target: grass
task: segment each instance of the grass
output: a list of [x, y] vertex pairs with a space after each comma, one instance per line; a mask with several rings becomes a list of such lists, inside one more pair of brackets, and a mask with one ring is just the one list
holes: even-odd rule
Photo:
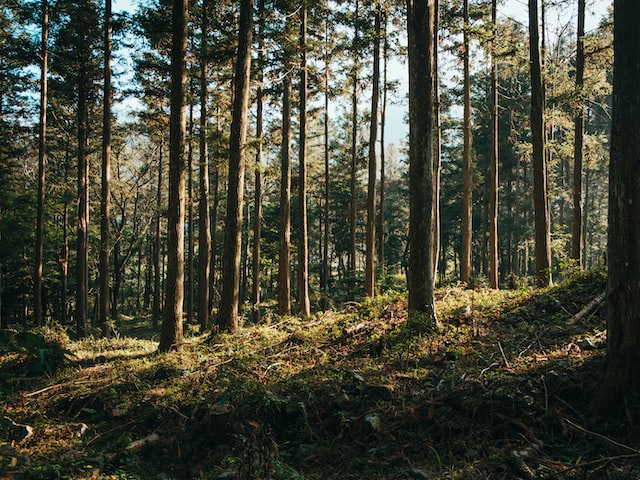
[[[0, 433], [0, 474], [5, 478], [204, 478], [342, 479], [615, 478], [636, 478], [640, 455], [628, 449], [638, 444], [638, 430], [596, 418], [589, 409], [590, 400], [599, 385], [604, 355], [604, 309], [602, 305], [575, 325], [566, 323], [605, 288], [603, 274], [593, 273], [545, 290], [497, 291], [451, 287], [437, 291], [437, 307], [442, 325], [440, 331], [407, 327], [406, 299], [401, 296], [382, 297], [338, 312], [326, 312], [305, 320], [296, 317], [272, 318], [271, 323], [249, 326], [236, 335], [189, 336], [181, 353], [158, 355], [156, 337], [145, 332], [144, 322], [129, 319], [119, 338], [72, 341], [62, 338], [74, 359], [53, 375], [31, 373], [20, 355], [7, 354], [0, 356], [3, 422]], [[9, 421], [33, 426], [33, 434], [18, 442]], [[127, 336], [125, 327], [134, 330], [139, 337]]]

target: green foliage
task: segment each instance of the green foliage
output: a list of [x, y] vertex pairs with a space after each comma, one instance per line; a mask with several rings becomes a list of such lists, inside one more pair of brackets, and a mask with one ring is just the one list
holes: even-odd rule
[[23, 355], [30, 363], [35, 373], [45, 373], [51, 375], [66, 364], [73, 356], [72, 352], [64, 347], [61, 343], [46, 338], [44, 334], [33, 331], [23, 331], [21, 332], [4, 334], [3, 344], [0, 347], [0, 352], [7, 353], [11, 352]]

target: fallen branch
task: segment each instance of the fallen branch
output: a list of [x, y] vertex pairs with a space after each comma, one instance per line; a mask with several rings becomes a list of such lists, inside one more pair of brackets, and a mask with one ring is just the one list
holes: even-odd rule
[[584, 433], [586, 433], [609, 443], [616, 446], [627, 450], [632, 452], [637, 455], [640, 455], [640, 450], [634, 448], [624, 444], [618, 442], [599, 433], [591, 431], [577, 424], [566, 418], [562, 419], [570, 426]]
[[567, 325], [574, 325], [582, 319], [588, 315], [599, 306], [601, 302], [605, 299], [606, 293], [607, 292], [603, 292], [597, 296], [588, 304], [581, 310], [570, 319], [567, 323]]

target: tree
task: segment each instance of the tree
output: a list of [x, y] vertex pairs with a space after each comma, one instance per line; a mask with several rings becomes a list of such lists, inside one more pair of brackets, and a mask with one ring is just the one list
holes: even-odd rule
[[573, 184], [573, 220], [570, 257], [576, 262], [578, 268], [583, 268], [583, 211], [584, 203], [582, 183], [583, 179], [583, 155], [584, 121], [584, 70], [585, 58], [584, 47], [585, 25], [585, 0], [578, 0], [578, 17], [577, 40], [576, 67], [575, 86], [578, 103], [576, 107], [574, 121], [574, 161]]
[[434, 98], [434, 163], [433, 181], [434, 185], [433, 200], [433, 219], [432, 230], [433, 248], [432, 259], [434, 286], [437, 281], [441, 241], [441, 224], [440, 201], [441, 173], [441, 110], [439, 71], [439, 39], [440, 17], [440, 0], [435, 0], [434, 36], [433, 73], [434, 90], [433, 94]]
[[211, 252], [211, 232], [209, 204], [209, 175], [208, 144], [207, 140], [208, 112], [207, 103], [208, 99], [207, 90], [208, 80], [207, 76], [208, 62], [207, 40], [208, 32], [208, 0], [203, 0], [201, 18], [200, 72], [200, 114], [199, 153], [200, 157], [199, 166], [200, 195], [199, 206], [199, 237], [198, 264], [199, 268], [198, 293], [198, 319], [201, 331], [205, 330], [209, 324], [210, 282], [211, 270], [210, 266]]
[[40, 326], [43, 322], [42, 288], [43, 274], [44, 216], [46, 161], [47, 162], [46, 149], [48, 86], [48, 46], [49, 24], [49, 9], [48, 0], [42, 0], [41, 43], [40, 107], [38, 146], [38, 181], [37, 204], [36, 238], [34, 289], [34, 313], [36, 324]]
[[112, 128], [111, 109], [111, 47], [112, 25], [112, 0], [105, 0], [104, 35], [104, 64], [103, 113], [102, 166], [100, 240], [99, 273], [100, 277], [99, 322], [103, 335], [108, 335], [109, 285], [109, 256], [110, 240], [109, 236], [110, 220], [110, 190], [111, 168], [111, 132]]
[[174, 0], [172, 14], [171, 73], [170, 139], [169, 187], [168, 194], [168, 227], [166, 297], [159, 347], [159, 351], [164, 352], [178, 350], [181, 346], [183, 335], [184, 266], [185, 179], [186, 111], [186, 61], [188, 26], [187, 22], [188, 8], [188, 0]]
[[491, 24], [492, 32], [490, 48], [491, 64], [491, 107], [490, 148], [490, 176], [489, 199], [489, 282], [492, 289], [498, 288], [498, 280], [499, 276], [498, 265], [498, 191], [499, 185], [498, 181], [499, 139], [499, 111], [498, 88], [498, 66], [496, 54], [497, 30], [497, 0], [492, 0], [491, 7]]
[[298, 304], [301, 315], [310, 316], [309, 283], [309, 267], [307, 203], [307, 160], [306, 156], [307, 118], [307, 89], [308, 77], [307, 54], [307, 8], [304, 3], [300, 10], [301, 21], [300, 26], [300, 52], [301, 56], [300, 63], [299, 104], [300, 121], [299, 134], [299, 171], [298, 194], [298, 203], [300, 227], [298, 250]]
[[533, 192], [535, 227], [535, 247], [536, 267], [535, 272], [536, 284], [541, 287], [551, 285], [551, 249], [549, 213], [547, 195], [547, 170], [545, 153], [544, 128], [544, 93], [539, 43], [538, 4], [537, 0], [529, 0], [530, 67], [531, 81], [531, 117], [532, 153], [534, 183]]
[[324, 142], [323, 150], [324, 156], [324, 190], [323, 195], [324, 199], [323, 218], [323, 240], [322, 263], [320, 279], [320, 286], [322, 293], [322, 309], [327, 311], [329, 303], [329, 293], [328, 289], [329, 271], [329, 239], [330, 225], [329, 221], [330, 203], [330, 178], [329, 113], [329, 82], [330, 72], [329, 65], [330, 61], [329, 34], [329, 20], [325, 18], [324, 33], [323, 57], [324, 69], [324, 86], [323, 130]]
[[640, 113], [640, 96], [637, 86], [640, 81], [640, 38], [637, 34], [637, 26], [640, 21], [640, 4], [632, 0], [615, 0], [613, 97], [613, 107], [611, 136], [609, 197], [608, 266], [607, 302], [607, 344], [606, 373], [600, 396], [601, 407], [607, 411], [625, 409], [630, 421], [637, 421], [640, 387], [640, 292], [640, 220], [638, 216], [638, 206], [640, 202], [640, 189], [638, 185], [638, 172], [640, 168], [640, 139], [638, 135], [636, 119]]
[[[282, 98], [282, 140], [280, 156], [281, 164], [279, 225], [279, 253], [278, 276], [278, 311], [280, 315], [287, 315], [291, 313], [291, 283], [290, 262], [291, 208], [291, 81], [288, 63], [291, 57], [290, 46], [285, 43], [284, 50], [284, 71]], [[289, 32], [291, 19], [287, 16], [285, 30]]]
[[257, 141], [254, 180], [254, 198], [253, 241], [252, 258], [252, 276], [253, 280], [251, 297], [252, 309], [252, 315], [254, 323], [259, 323], [261, 315], [260, 309], [261, 293], [261, 246], [263, 206], [262, 201], [263, 191], [262, 187], [263, 149], [263, 139], [264, 85], [264, 54], [265, 16], [265, 0], [259, 0], [258, 11], [259, 24], [258, 29], [258, 57], [257, 61], [258, 67], [256, 102], [256, 135]]
[[222, 293], [218, 313], [220, 328], [233, 333], [238, 329], [241, 248], [242, 244], [242, 218], [247, 127], [248, 121], [248, 106], [251, 66], [251, 50], [253, 23], [253, 0], [242, 0], [240, 4], [240, 15], [237, 56], [234, 79], [234, 91], [229, 156], [229, 171], [223, 261]]
[[464, 83], [463, 88], [464, 104], [463, 127], [464, 131], [463, 168], [463, 191], [461, 224], [462, 234], [462, 245], [460, 261], [460, 279], [467, 284], [471, 280], [472, 257], [472, 205], [473, 183], [472, 160], [472, 136], [471, 113], [471, 94], [469, 36], [469, 13], [468, 0], [464, 0], [463, 5], [464, 24], [463, 29], [463, 69]]
[[351, 48], [352, 48], [353, 63], [350, 74], [352, 86], [351, 99], [351, 146], [350, 157], [351, 161], [350, 170], [350, 205], [349, 216], [350, 236], [348, 266], [349, 277], [348, 282], [348, 300], [354, 300], [355, 296], [356, 263], [357, 245], [356, 246], [357, 214], [357, 181], [358, 159], [358, 108], [360, 85], [360, 39], [359, 12], [360, 0], [355, 0], [354, 18], [353, 22], [354, 30], [354, 35]]
[[375, 232], [376, 218], [376, 181], [377, 169], [376, 148], [378, 124], [378, 114], [380, 71], [380, 55], [381, 21], [382, 12], [380, 2], [376, 2], [374, 26], [373, 73], [369, 141], [369, 153], [367, 203], [366, 249], [365, 290], [365, 295], [372, 298], [375, 294], [375, 261], [376, 251], [375, 244], [376, 236]]
[[432, 233], [431, 226], [433, 211], [433, 143], [434, 121], [433, 88], [434, 24], [435, 12], [433, 0], [407, 0], [407, 14], [409, 73], [409, 184], [410, 192], [409, 201], [410, 207], [409, 230], [409, 270], [408, 275], [409, 295], [408, 310], [427, 314], [436, 322], [435, 313], [432, 255]]

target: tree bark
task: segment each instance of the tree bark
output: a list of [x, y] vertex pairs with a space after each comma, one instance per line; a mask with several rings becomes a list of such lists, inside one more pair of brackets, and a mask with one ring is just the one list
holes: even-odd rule
[[263, 90], [264, 78], [264, 51], [265, 9], [264, 0], [259, 0], [258, 11], [259, 20], [258, 43], [258, 80], [256, 96], [256, 140], [257, 138], [255, 173], [254, 178], [254, 207], [253, 230], [252, 267], [252, 290], [251, 297], [253, 322], [258, 323], [261, 318], [260, 306], [261, 298], [261, 249], [262, 199], [263, 192], [262, 188], [263, 138], [263, 124], [264, 94]]
[[350, 175], [350, 190], [351, 200], [349, 216], [350, 224], [350, 249], [348, 266], [349, 272], [347, 298], [352, 302], [355, 298], [356, 263], [357, 247], [356, 249], [357, 206], [357, 165], [358, 119], [359, 79], [359, 72], [360, 68], [359, 59], [359, 0], [355, 0], [354, 38], [352, 45], [353, 64], [351, 73], [352, 89], [351, 97], [352, 107], [351, 150], [350, 154], [351, 158]]
[[306, 139], [307, 135], [307, 89], [308, 77], [307, 56], [307, 10], [306, 5], [301, 6], [300, 45], [301, 58], [299, 94], [300, 125], [299, 130], [299, 168], [298, 203], [300, 227], [298, 250], [298, 305], [301, 315], [310, 316], [309, 283], [309, 263], [308, 240], [307, 195]]
[[637, 213], [640, 203], [640, 188], [638, 184], [638, 172], [640, 168], [640, 141], [636, 120], [640, 112], [640, 95], [637, 87], [640, 81], [640, 38], [637, 34], [637, 26], [640, 21], [640, 3], [632, 0], [614, 0], [614, 50], [613, 101], [609, 179], [608, 281], [607, 290], [607, 346], [606, 373], [601, 392], [600, 406], [607, 412], [626, 410], [628, 419], [634, 423], [638, 420], [640, 384], [640, 275], [640, 220]]
[[463, 180], [461, 227], [462, 233], [462, 247], [460, 261], [460, 274], [462, 282], [469, 283], [471, 278], [472, 262], [472, 195], [473, 183], [472, 160], [471, 95], [469, 55], [469, 13], [468, 0], [464, 0], [463, 5], [464, 24], [463, 31], [463, 53], [464, 101], [463, 126], [464, 130], [463, 149], [463, 166], [462, 170]]
[[387, 11], [382, 11], [384, 26], [382, 27], [383, 43], [383, 50], [382, 54], [384, 63], [382, 78], [382, 101], [380, 119], [380, 192], [378, 222], [378, 262], [382, 270], [383, 278], [386, 270], [385, 265], [385, 217], [386, 157], [386, 148], [385, 135], [388, 92], [388, 57], [389, 41], [387, 33]]
[[325, 20], [324, 71], [324, 125], [324, 198], [323, 221], [323, 241], [322, 264], [321, 278], [322, 304], [322, 309], [326, 311], [329, 306], [329, 293], [328, 289], [329, 271], [329, 212], [330, 194], [329, 187], [330, 183], [329, 156], [329, 52], [329, 22]]
[[497, 38], [497, 0], [492, 0], [491, 9], [491, 14], [492, 36], [490, 49], [491, 61], [491, 126], [490, 133], [491, 137], [490, 166], [489, 211], [489, 280], [491, 288], [497, 289], [499, 276], [498, 263], [498, 194], [499, 182], [498, 178], [499, 142], [499, 116], [498, 83], [498, 68], [495, 45]]
[[529, 0], [530, 63], [531, 77], [531, 123], [533, 152], [532, 156], [534, 183], [533, 191], [535, 227], [536, 284], [541, 288], [552, 284], [551, 271], [551, 258], [550, 227], [547, 194], [547, 167], [545, 159], [544, 124], [544, 95], [539, 43], [538, 24], [538, 0]]
[[44, 231], [44, 213], [46, 170], [47, 157], [46, 152], [47, 117], [48, 89], [48, 45], [49, 23], [49, 9], [48, 0], [42, 0], [41, 43], [40, 101], [38, 146], [38, 181], [37, 204], [35, 265], [34, 284], [34, 317], [37, 325], [42, 325], [44, 319], [42, 297], [43, 267]]
[[[278, 311], [280, 315], [289, 315], [291, 311], [291, 295], [290, 246], [291, 224], [290, 216], [291, 204], [291, 83], [289, 68], [290, 52], [286, 51], [284, 68], [286, 72], [283, 81], [282, 130], [281, 161], [280, 202], [279, 233], [278, 297]], [[290, 31], [289, 16], [287, 22], [286, 30]]]
[[88, 185], [89, 179], [89, 166], [87, 157], [88, 135], [88, 118], [87, 95], [86, 89], [87, 81], [86, 63], [82, 60], [78, 81], [77, 140], [78, 145], [77, 158], [78, 216], [77, 234], [76, 289], [76, 327], [78, 336], [84, 336], [88, 318], [88, 233], [89, 211]]
[[373, 56], [373, 73], [369, 141], [369, 153], [367, 203], [366, 246], [365, 291], [366, 296], [372, 298], [375, 294], [375, 264], [376, 250], [375, 246], [376, 240], [375, 230], [376, 222], [376, 183], [377, 167], [376, 148], [378, 125], [378, 114], [380, 71], [380, 48], [381, 26], [381, 4], [377, 1], [375, 8]]
[[188, 27], [187, 23], [188, 9], [188, 0], [174, 0], [172, 16], [171, 77], [170, 136], [170, 160], [169, 169], [167, 271], [164, 313], [159, 346], [159, 351], [164, 352], [181, 349], [183, 337], [184, 264], [185, 181], [186, 109], [186, 58]]
[[210, 285], [211, 268], [210, 264], [211, 254], [211, 232], [209, 194], [209, 167], [207, 134], [208, 120], [208, 110], [207, 106], [208, 94], [207, 88], [208, 50], [208, 0], [203, 0], [201, 24], [200, 77], [200, 97], [199, 168], [200, 195], [199, 204], [199, 238], [198, 263], [199, 267], [198, 294], [198, 319], [201, 333], [205, 331], [209, 324]]
[[187, 141], [188, 145], [187, 164], [187, 214], [188, 224], [187, 228], [188, 238], [187, 245], [188, 249], [187, 251], [186, 274], [187, 304], [185, 320], [187, 324], [192, 324], [194, 315], [194, 300], [195, 294], [194, 271], [195, 243], [194, 234], [195, 230], [194, 225], [194, 212], [193, 205], [194, 201], [193, 188], [193, 145], [192, 141], [193, 137], [193, 103], [189, 103], [189, 125]]
[[577, 268], [584, 268], [583, 254], [584, 250], [584, 240], [582, 236], [582, 230], [584, 199], [582, 185], [583, 163], [584, 110], [584, 66], [585, 62], [584, 47], [585, 23], [585, 0], [578, 0], [578, 20], [576, 66], [576, 74], [575, 85], [578, 103], [576, 107], [574, 122], [574, 161], [573, 184], [573, 219], [571, 245], [571, 259], [575, 261]]
[[220, 328], [225, 331], [234, 332], [238, 329], [239, 309], [240, 267], [242, 244], [242, 224], [246, 143], [248, 116], [248, 105], [250, 81], [252, 31], [253, 27], [253, 0], [241, 0], [240, 7], [239, 39], [234, 81], [234, 97], [231, 128], [229, 159], [229, 172], [223, 262], [222, 294], [218, 314]]
[[103, 115], [102, 164], [101, 205], [100, 238], [100, 267], [99, 324], [104, 336], [110, 336], [108, 324], [109, 308], [109, 260], [110, 238], [110, 191], [111, 169], [111, 138], [112, 134], [111, 113], [111, 47], [112, 25], [112, 0], [105, 0], [104, 62]]
[[161, 317], [162, 293], [162, 289], [161, 252], [161, 228], [162, 212], [163, 172], [163, 162], [164, 148], [162, 140], [159, 147], [158, 170], [158, 176], [156, 190], [156, 197], [157, 203], [155, 215], [153, 260], [154, 290], [152, 309], [152, 326], [155, 331], [158, 327], [159, 321]]
[[638, 172], [640, 168], [640, 142], [636, 120], [640, 112], [640, 95], [637, 87], [640, 80], [640, 61], [638, 55], [640, 48], [640, 38], [637, 34], [637, 26], [640, 21], [640, 4], [632, 0], [614, 0], [614, 48], [613, 105], [609, 175], [608, 283], [607, 288], [607, 346], [606, 373], [601, 392], [601, 407], [608, 412], [626, 410], [630, 421], [637, 421], [640, 389], [640, 280], [640, 221], [637, 213], [640, 203], [640, 188], [638, 184]]
[[433, 247], [432, 260], [434, 287], [438, 280], [438, 269], [441, 238], [440, 185], [441, 187], [441, 131], [440, 108], [439, 58], [438, 56], [439, 44], [439, 21], [440, 15], [439, 10], [440, 0], [435, 0], [434, 8], [435, 12], [434, 21], [433, 73], [434, 119], [434, 166], [433, 181], [434, 185], [433, 204], [433, 218], [432, 231]]
[[407, 0], [407, 14], [409, 69], [409, 185], [410, 193], [409, 246], [409, 270], [408, 274], [409, 294], [408, 310], [424, 313], [436, 320], [434, 296], [432, 254], [433, 182], [433, 147], [434, 117], [433, 92], [433, 52], [435, 5], [434, 0]]

